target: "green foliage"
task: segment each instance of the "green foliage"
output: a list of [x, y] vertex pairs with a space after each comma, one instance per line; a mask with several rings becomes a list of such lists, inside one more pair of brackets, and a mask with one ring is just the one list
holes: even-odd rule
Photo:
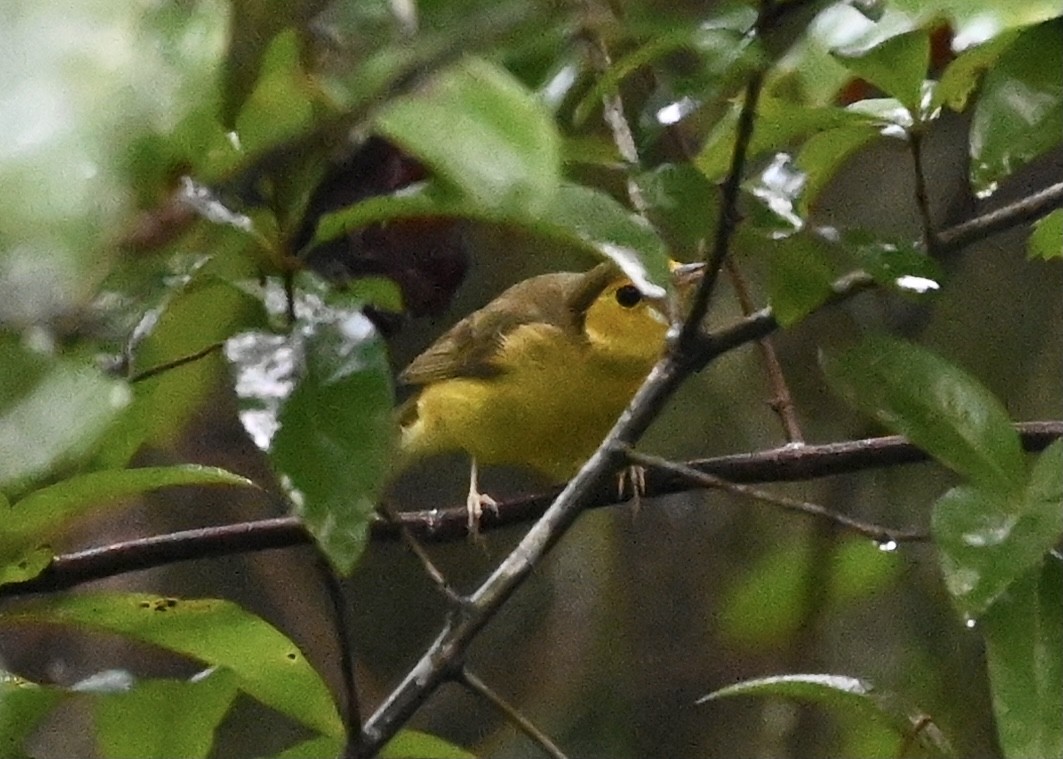
[[[947, 738], [991, 721], [1006, 757], [1063, 756], [1063, 579], [1056, 549], [1063, 531], [1063, 443], [1028, 461], [1012, 423], [1014, 398], [997, 399], [984, 364], [959, 367], [919, 344], [923, 321], [943, 299], [974, 299], [966, 268], [935, 257], [905, 215], [919, 204], [892, 202], [886, 172], [868, 171], [853, 193], [851, 176], [870, 147], [909, 162], [914, 138], [950, 128], [945, 109], [969, 116], [970, 189], [983, 198], [1059, 148], [1063, 131], [1063, 19], [1055, 2], [774, 3], [773, 19], [757, 28], [756, 3], [691, 4], [627, 3], [617, 19], [602, 8], [507, 0], [427, 0], [421, 3], [230, 0], [117, 4], [12, 1], [0, 13], [0, 209], [0, 594], [16, 593], [19, 580], [45, 579], [70, 535], [96, 520], [118, 525], [117, 511], [162, 488], [239, 487], [278, 491], [337, 573], [349, 575], [365, 561], [370, 523], [390, 472], [393, 442], [393, 362], [381, 312], [401, 312], [404, 273], [440, 265], [429, 229], [489, 227], [560, 255], [573, 251], [615, 261], [648, 295], [664, 295], [670, 258], [693, 260], [712, 252], [725, 212], [739, 227], [732, 244], [786, 336], [789, 356], [822, 342], [826, 378], [858, 411], [911, 440], [955, 478], [928, 494], [913, 476], [906, 501], [932, 505], [930, 544], [960, 632], [984, 643], [990, 703], [957, 705], [933, 692], [932, 682], [948, 682], [947, 641], [926, 646], [919, 698], [937, 699], [924, 714], [898, 695], [847, 675], [790, 674], [748, 681], [712, 694], [796, 698], [840, 714], [845, 730], [884, 725], [901, 752], [952, 756]], [[324, 659], [311, 663], [286, 633], [231, 601], [80, 591], [2, 603], [0, 629], [45, 626], [76, 634], [101, 632], [163, 648], [212, 668], [193, 679], [127, 679], [102, 687], [49, 685], [0, 672], [0, 756], [23, 757], [57, 705], [90, 704], [94, 745], [101, 756], [209, 756], [240, 692], [308, 730], [281, 757], [341, 754], [346, 738]], [[808, 626], [807, 583], [818, 560], [802, 541], [783, 540], [726, 577], [711, 626], [736, 662], [713, 652], [715, 675], [786, 648]], [[898, 557], [860, 538], [831, 551], [822, 614], [833, 620], [915, 582]], [[239, 417], [262, 459], [239, 471], [273, 471], [280, 488], [213, 466], [185, 464], [190, 421], [231, 429], [224, 397], [237, 396]], [[419, 170], [405, 175], [387, 163], [346, 177], [322, 206], [317, 192], [370, 135], [383, 139]], [[1063, 252], [1063, 212], [1035, 220], [1024, 265], [1053, 277]], [[447, 739], [403, 728], [387, 742], [381, 756], [471, 757]], [[830, 308], [838, 278], [859, 269], [875, 279], [878, 301]], [[741, 136], [750, 138], [734, 209], [720, 191]], [[746, 82], [764, 75], [751, 135], [739, 134]], [[836, 346], [869, 323], [900, 327], [910, 341], [872, 335], [845, 351]], [[307, 264], [321, 250], [341, 250], [350, 282]], [[640, 159], [629, 164], [611, 131], [622, 115]], [[842, 327], [808, 336], [804, 321], [819, 310]], [[700, 591], [674, 594], [678, 619], [698, 608]], [[994, 346], [937, 346], [947, 355], [994, 354]], [[586, 727], [567, 704], [557, 709], [573, 734]], [[469, 268], [478, 275], [497, 263], [480, 249]], [[589, 728], [619, 734], [628, 729], [625, 710], [614, 722]], [[1010, 278], [1012, 267], [985, 263], [986, 277]], [[841, 213], [846, 204], [883, 211], [883, 216]], [[1051, 317], [1035, 312], [1027, 321], [1051, 333]], [[815, 429], [843, 434], [831, 420], [815, 418]], [[743, 750], [763, 754], [766, 742], [753, 736]], [[741, 444], [767, 447], [762, 429]], [[1027, 367], [1008, 367], [1020, 387]]]

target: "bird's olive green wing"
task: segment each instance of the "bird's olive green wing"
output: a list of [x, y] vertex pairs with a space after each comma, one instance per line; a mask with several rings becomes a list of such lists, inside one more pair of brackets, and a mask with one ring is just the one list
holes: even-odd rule
[[[497, 359], [506, 336], [521, 325], [544, 324], [577, 334], [582, 333], [582, 313], [610, 278], [605, 268], [597, 267], [586, 273], [554, 273], [537, 276], [514, 285], [485, 307], [471, 314], [454, 326], [408, 365], [399, 376], [401, 382], [411, 385], [422, 385], [457, 377], [490, 377], [504, 371]], [[588, 290], [594, 290], [594, 295], [588, 295]]]

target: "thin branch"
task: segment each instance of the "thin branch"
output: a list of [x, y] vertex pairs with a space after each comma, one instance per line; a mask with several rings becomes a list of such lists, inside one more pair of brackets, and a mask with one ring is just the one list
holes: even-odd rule
[[950, 253], [992, 235], [1038, 219], [1063, 206], [1063, 182], [1059, 182], [993, 211], [980, 215], [942, 231], [937, 236], [937, 252], [942, 253]]
[[921, 223], [923, 240], [926, 251], [932, 255], [936, 255], [938, 251], [937, 238], [934, 228], [930, 206], [922, 153], [922, 137], [921, 126], [917, 125], [913, 130], [908, 133], [908, 143], [912, 158], [913, 165], [916, 203]]
[[349, 606], [341, 584], [335, 572], [323, 554], [319, 551], [316, 563], [318, 572], [326, 588], [332, 606], [334, 627], [337, 647], [340, 655], [340, 664], [343, 687], [344, 718], [346, 739], [343, 759], [354, 759], [357, 755], [357, 745], [361, 730], [361, 721], [359, 703], [354, 675], [354, 659], [350, 626]]
[[471, 692], [485, 700], [501, 713], [509, 722], [522, 732], [546, 754], [554, 759], [568, 759], [563, 751], [544, 733], [514, 707], [506, 701], [485, 683], [464, 666], [455, 674], [454, 679], [465, 687]]
[[155, 366], [129, 376], [126, 381], [131, 384], [141, 382], [171, 370], [199, 360], [206, 357], [219, 350], [224, 346], [224, 342], [215, 342], [193, 353]]
[[926, 531], [900, 530], [858, 520], [814, 503], [767, 492], [750, 486], [731, 482], [687, 465], [628, 449], [626, 453], [629, 461], [652, 470], [666, 471], [692, 484], [711, 489], [717, 489], [781, 507], [786, 510], [823, 519], [880, 543], [924, 542], [930, 539]]
[[[208, 527], [131, 540], [56, 556], [40, 575], [25, 581], [0, 585], [0, 598], [65, 590], [90, 581], [190, 560], [308, 545], [313, 541], [297, 517], [281, 517]], [[745, 454], [735, 454], [685, 462], [685, 466], [736, 483], [792, 482], [928, 461], [929, 457], [901, 436], [888, 436], [818, 445], [788, 446]], [[400, 525], [420, 541], [449, 542], [467, 539], [467, 509], [462, 505], [449, 508], [396, 513], [394, 522], [379, 518], [370, 523], [371, 536], [376, 540], [401, 539]], [[480, 528], [484, 531], [525, 523], [541, 516], [562, 491], [556, 488], [547, 492], [500, 502], [497, 513], [485, 512]], [[1040, 421], [1014, 424], [1026, 452], [1039, 452], [1063, 435], [1063, 421]], [[666, 471], [655, 471], [648, 475], [643, 496], [649, 498], [689, 491], [689, 480]], [[586, 508], [620, 506], [614, 480], [608, 478], [588, 492]]]
[[[796, 413], [791, 394], [775, 350], [774, 343], [770, 336], [766, 336], [757, 341], [773, 396], [769, 404], [779, 418], [787, 441], [791, 443], [804, 444], [804, 438]], [[756, 311], [745, 277], [733, 259], [728, 259], [726, 263], [728, 273], [743, 313], [748, 317]]]
[[[422, 544], [413, 534], [409, 526], [387, 505], [382, 503], [377, 506], [377, 512], [383, 519], [386, 525], [394, 528], [401, 539], [420, 562], [426, 574], [446, 600], [457, 608], [462, 608], [468, 600], [457, 591], [453, 587], [434, 563]], [[466, 512], [466, 530], [468, 527], [468, 516]]]

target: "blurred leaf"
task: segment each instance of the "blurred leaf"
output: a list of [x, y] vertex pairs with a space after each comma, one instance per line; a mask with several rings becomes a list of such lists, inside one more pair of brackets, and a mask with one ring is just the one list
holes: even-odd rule
[[863, 124], [830, 129], [814, 134], [802, 145], [797, 154], [796, 165], [805, 175], [805, 188], [798, 201], [798, 212], [802, 217], [807, 217], [820, 194], [837, 172], [851, 155], [880, 135], [881, 130], [877, 124]]
[[653, 230], [610, 196], [598, 190], [576, 184], [562, 184], [549, 207], [539, 216], [527, 216], [521, 208], [499, 214], [462, 198], [435, 183], [429, 182], [394, 195], [369, 198], [343, 210], [324, 215], [319, 222], [313, 242], [321, 243], [368, 224], [398, 219], [428, 216], [454, 216], [520, 225], [531, 231], [590, 251], [614, 262], [645, 292], [663, 294], [670, 281], [668, 253], [663, 242]]
[[[648, 208], [648, 212], [656, 228], [661, 231], [670, 243], [669, 247], [677, 252], [697, 253], [699, 244], [710, 238], [718, 220], [718, 188], [689, 164], [663, 164], [635, 178]], [[689, 256], [677, 255], [681, 259]]]
[[1063, 79], [1057, 73], [1063, 69], [1063, 17], [1023, 30], [986, 75], [981, 95], [975, 108], [970, 134], [971, 180], [977, 192], [988, 192], [1000, 180], [1038, 156], [1057, 146], [1063, 138]]
[[1057, 258], [1063, 258], [1063, 209], [1057, 209], [1041, 219], [1035, 222], [1033, 231], [1028, 240], [1028, 258], [1033, 259], [1049, 260]]
[[230, 38], [223, 71], [223, 93], [221, 113], [222, 121], [228, 128], [232, 128], [241, 109], [254, 90], [271, 45], [279, 34], [287, 28], [300, 29], [328, 4], [322, 0], [297, 0], [278, 5], [267, 0], [230, 0], [232, 15], [230, 23]]
[[787, 327], [799, 321], [825, 302], [832, 293], [831, 285], [835, 277], [835, 272], [819, 241], [809, 235], [799, 234], [772, 243], [769, 260], [770, 264], [769, 291], [773, 312], [780, 325]]
[[[96, 514], [120, 504], [122, 499], [160, 488], [187, 485], [230, 485], [256, 487], [251, 481], [222, 469], [197, 465], [178, 465], [172, 466], [95, 472], [73, 477], [30, 493], [4, 512], [4, 526], [0, 534], [0, 560], [22, 559], [32, 566], [41, 546], [62, 530], [69, 528], [73, 520]], [[29, 579], [21, 573], [15, 579]], [[4, 580], [4, 575], [0, 573], [0, 585]]]
[[921, 110], [923, 82], [926, 77], [930, 59], [930, 45], [928, 32], [924, 29], [918, 29], [886, 39], [870, 48], [835, 50], [833, 56], [854, 74], [901, 102], [913, 117], [918, 118]]
[[[256, 85], [240, 108], [235, 127], [243, 151], [254, 153], [293, 137], [312, 125], [313, 105], [310, 98], [310, 81], [302, 67], [300, 38], [294, 29], [288, 29], [275, 36], [267, 48], [261, 62], [261, 71]], [[239, 4], [247, 0], [236, 0]]]
[[790, 236], [804, 228], [806, 221], [797, 211], [799, 200], [802, 196], [806, 180], [805, 174], [796, 167], [790, 154], [777, 152], [765, 167], [743, 184], [743, 189], [759, 201], [748, 210], [747, 224], [765, 236], [777, 240]]
[[[724, 589], [720, 605], [719, 633], [728, 644], [751, 650], [784, 644], [796, 634], [806, 612], [810, 562], [820, 560], [810, 554], [808, 541], [798, 539], [778, 546], [767, 552], [737, 576], [733, 585]], [[831, 612], [845, 602], [867, 596], [887, 586], [896, 576], [900, 565], [896, 552], [884, 552], [868, 540], [854, 539], [841, 542], [831, 557], [830, 588], [824, 601]]]
[[225, 351], [236, 372], [236, 389], [241, 401], [241, 421], [257, 445], [267, 451], [298, 513], [335, 567], [344, 575], [350, 572], [365, 546], [368, 525], [388, 471], [393, 428], [391, 374], [383, 343], [369, 319], [357, 310], [334, 309], [304, 297], [302, 311], [290, 337], [250, 332], [231, 338]]
[[91, 454], [109, 424], [116, 419], [129, 402], [130, 393], [125, 383], [108, 377], [86, 362], [56, 358], [26, 349], [12, 338], [0, 336], [0, 363], [4, 368], [0, 382], [0, 489], [11, 495], [61, 467], [74, 464]]
[[0, 669], [0, 756], [4, 759], [20, 759], [29, 755], [23, 747], [24, 742], [34, 731], [38, 724], [54, 707], [62, 696], [62, 692], [58, 689], [40, 685], [4, 671]]
[[[747, 155], [749, 160], [766, 153], [790, 148], [804, 138], [812, 138], [825, 130], [860, 128], [877, 128], [881, 125], [876, 118], [855, 110], [826, 106], [812, 107], [765, 96], [758, 104], [757, 119]], [[710, 181], [722, 178], [730, 167], [740, 106], [736, 106], [714, 126], [693, 163]]]
[[914, 742], [931, 756], [951, 757], [955, 755], [948, 741], [927, 714], [907, 704], [895, 694], [877, 689], [865, 680], [840, 675], [796, 674], [754, 679], [723, 688], [699, 699], [697, 703], [733, 696], [779, 696], [818, 704], [843, 713], [857, 712], [872, 720], [889, 725], [899, 737], [901, 747]]
[[473, 203], [500, 214], [528, 213], [534, 215], [550, 207], [560, 180], [560, 141], [550, 114], [535, 97], [505, 71], [479, 59], [470, 59], [442, 73], [420, 93], [391, 102], [375, 120], [377, 130], [432, 169], [436, 178], [460, 190]]
[[866, 338], [857, 346], [838, 356], [824, 355], [821, 360], [824, 371], [836, 390], [858, 409], [874, 416], [889, 429], [907, 437], [917, 446], [976, 485], [997, 495], [1017, 492], [1025, 481], [1022, 449], [1007, 413], [999, 401], [970, 375], [924, 348], [889, 337], [874, 336]]
[[1063, 756], [1063, 639], [1063, 571], [1057, 558], [1049, 558], [1042, 566], [1029, 569], [982, 618], [982, 628], [986, 643], [986, 654], [997, 732], [1004, 755], [1010, 759]]
[[[146, 145], [153, 135], [168, 134], [191, 112], [198, 110], [203, 84], [210, 81], [224, 33], [225, 12], [217, 0], [188, 3], [70, 3], [11, 0], [5, 3], [0, 32], [0, 80], [10, 84], [0, 102], [0, 120], [4, 134], [0, 151], [0, 317], [0, 324], [21, 326], [50, 321], [75, 311], [89, 300], [115, 260], [119, 249], [112, 240], [139, 188], [131, 188], [129, 178], [130, 144]], [[163, 178], [157, 175], [151, 189], [157, 189]]]
[[878, 283], [897, 291], [919, 293], [938, 290], [945, 275], [939, 263], [914, 244], [884, 239], [878, 235], [859, 230], [846, 230], [840, 234], [841, 245], [848, 251], [854, 254], [856, 264], [868, 272]]
[[[173, 278], [172, 291], [159, 307], [146, 315], [134, 334], [135, 369], [141, 371], [160, 366], [179, 358], [196, 354], [240, 331], [264, 324], [267, 318], [262, 302], [240, 285], [243, 281], [257, 276], [258, 268], [254, 261], [241, 255], [223, 255], [225, 244], [219, 243], [219, 254], [195, 266], [184, 276]], [[198, 360], [171, 369], [133, 384], [134, 403], [107, 434], [106, 442], [97, 458], [98, 468], [121, 468], [145, 444], [164, 445], [180, 433], [186, 420], [199, 406], [199, 402], [221, 375], [220, 357], [215, 352]], [[246, 245], [246, 239], [241, 236], [240, 247]]]
[[934, 505], [932, 529], [947, 587], [956, 604], [967, 619], [974, 619], [989, 609], [1014, 582], [1040, 564], [1045, 555], [1063, 537], [1063, 442], [1057, 441], [1038, 457], [1025, 490], [1012, 494], [989, 493], [974, 487], [960, 486], [949, 491]]
[[74, 596], [58, 596], [36, 599], [5, 611], [4, 623], [53, 624], [115, 633], [176, 652], [213, 666], [229, 669], [236, 677], [240, 690], [314, 730], [337, 737], [343, 736], [343, 727], [328, 688], [295, 645], [274, 627], [229, 601], [217, 599], [181, 599], [134, 593], [84, 593]]
[[213, 743], [214, 732], [230, 708], [238, 690], [238, 678], [225, 668], [208, 671], [188, 681], [163, 679], [140, 681], [128, 691], [97, 696], [95, 706], [95, 718], [97, 745], [103, 757], [118, 759], [164, 759], [179, 757], [191, 759], [208, 756]]
[[406, 729], [398, 732], [383, 748], [380, 753], [381, 759], [474, 759], [475, 755], [441, 738], [419, 731]]
[[1019, 31], [1015, 30], [1003, 33], [981, 44], [963, 51], [946, 68], [942, 74], [934, 91], [931, 108], [944, 105], [957, 113], [965, 110], [971, 96], [975, 91], [984, 74], [994, 66], [1002, 53], [1014, 42]]

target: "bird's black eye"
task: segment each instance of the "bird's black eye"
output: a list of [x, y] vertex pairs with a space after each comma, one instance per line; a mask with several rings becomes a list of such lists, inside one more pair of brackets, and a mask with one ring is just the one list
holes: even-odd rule
[[620, 287], [616, 290], [615, 296], [618, 304], [625, 308], [632, 308], [640, 302], [643, 296], [639, 289], [633, 285], [628, 284]]

